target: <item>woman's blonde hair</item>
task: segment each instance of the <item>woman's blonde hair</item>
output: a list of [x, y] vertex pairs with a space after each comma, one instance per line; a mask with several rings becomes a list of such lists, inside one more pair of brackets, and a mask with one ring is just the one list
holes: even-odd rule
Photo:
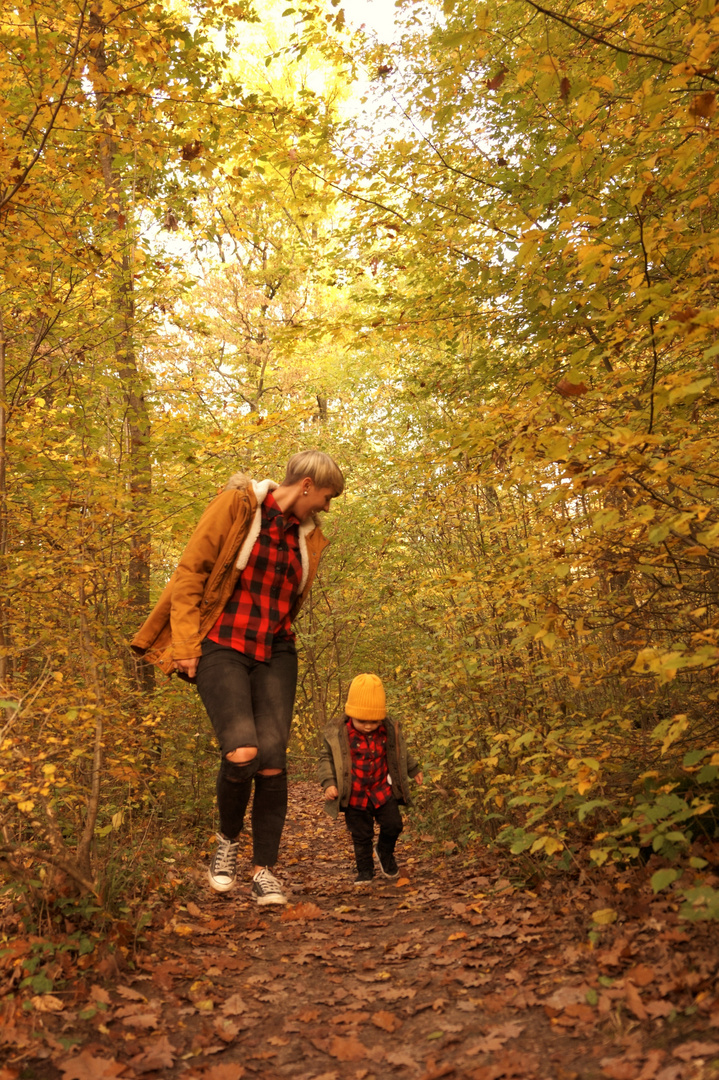
[[318, 488], [328, 487], [333, 489], [337, 496], [341, 494], [344, 488], [344, 477], [338, 465], [328, 454], [315, 450], [305, 450], [297, 453], [291, 457], [287, 465], [286, 473], [283, 481], [283, 485], [292, 485], [306, 476], [310, 477]]

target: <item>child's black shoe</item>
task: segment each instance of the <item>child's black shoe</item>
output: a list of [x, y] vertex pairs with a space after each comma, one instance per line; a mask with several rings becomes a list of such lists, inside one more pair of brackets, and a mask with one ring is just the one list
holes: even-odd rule
[[374, 877], [374, 872], [371, 868], [370, 870], [364, 870], [358, 871], [354, 881], [354, 886], [360, 886], [372, 882]]
[[397, 863], [393, 853], [384, 853], [380, 852], [378, 845], [374, 845], [374, 854], [382, 874], [387, 878], [394, 879], [399, 876], [399, 871]]

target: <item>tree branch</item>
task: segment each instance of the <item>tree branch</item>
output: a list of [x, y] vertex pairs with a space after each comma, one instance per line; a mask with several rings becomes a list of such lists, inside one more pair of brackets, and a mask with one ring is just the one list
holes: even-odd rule
[[[572, 30], [581, 36], [598, 44], [604, 45], [616, 52], [635, 57], [655, 60], [665, 66], [675, 66], [679, 61], [672, 58], [667, 58], [656, 53], [624, 47], [608, 40], [601, 31], [592, 33], [567, 17], [546, 7], [532, 0], [524, 0], [530, 7]], [[719, 85], [719, 79], [707, 73], [695, 73], [710, 82]]]
[[5, 196], [0, 198], [0, 212], [7, 206], [23, 186], [28, 175], [41, 156], [61, 108], [64, 103], [74, 72], [80, 45], [80, 40], [84, 24], [88, 0], [86, 0], [80, 15], [80, 19], [70, 62], [70, 69], [64, 85], [59, 95], [47, 126], [33, 157], [21, 174], [14, 185]]

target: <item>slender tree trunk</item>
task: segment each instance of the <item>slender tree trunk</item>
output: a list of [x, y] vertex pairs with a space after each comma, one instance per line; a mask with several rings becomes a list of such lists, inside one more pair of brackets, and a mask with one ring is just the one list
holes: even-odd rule
[[[129, 488], [133, 526], [131, 532], [128, 575], [128, 594], [129, 608], [141, 623], [149, 610], [150, 596], [150, 572], [151, 536], [148, 526], [152, 486], [151, 439], [151, 423], [142, 388], [142, 377], [138, 368], [133, 332], [134, 304], [130, 259], [124, 254], [117, 270], [119, 278], [116, 305], [116, 319], [119, 331], [115, 336], [115, 348], [118, 372], [124, 392], [129, 468]], [[148, 693], [154, 689], [154, 666], [138, 661], [137, 674], [141, 688]]]
[[[114, 345], [117, 369], [124, 395], [131, 515], [131, 530], [128, 575], [128, 608], [139, 624], [149, 610], [151, 535], [148, 525], [152, 488], [151, 423], [143, 391], [143, 380], [138, 364], [135, 337], [135, 310], [132, 257], [129, 238], [113, 261]], [[95, 64], [93, 80], [98, 114], [102, 129], [98, 147], [108, 205], [108, 217], [114, 220], [117, 230], [125, 230], [129, 211], [120, 173], [113, 165], [117, 152], [111, 121], [112, 94], [106, 90], [108, 65], [104, 44], [105, 25], [97, 12], [92, 12], [90, 22], [100, 42], [91, 50]], [[154, 667], [136, 659], [136, 675], [139, 688], [149, 694], [155, 687]]]
[[[0, 313], [0, 571], [5, 576], [5, 561], [7, 556], [8, 542], [7, 472], [6, 465], [7, 431], [6, 360], [6, 342], [1, 311]], [[0, 595], [0, 685], [6, 685], [9, 667], [9, 659], [7, 653], [10, 644], [5, 603]]]
[[79, 598], [81, 627], [80, 640], [90, 669], [95, 697], [95, 729], [90, 784], [87, 801], [85, 825], [77, 846], [76, 855], [77, 865], [82, 876], [89, 881], [93, 881], [92, 852], [95, 827], [99, 810], [103, 760], [103, 723], [104, 699], [86, 616], [86, 602], [84, 588], [81, 584]]

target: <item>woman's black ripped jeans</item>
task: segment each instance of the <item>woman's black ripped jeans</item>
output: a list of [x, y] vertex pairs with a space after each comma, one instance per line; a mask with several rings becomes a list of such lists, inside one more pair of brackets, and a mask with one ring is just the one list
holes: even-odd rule
[[[252, 812], [253, 861], [256, 866], [273, 866], [276, 862], [287, 809], [286, 752], [293, 712], [297, 678], [297, 658], [294, 642], [281, 642], [274, 646], [270, 662], [257, 661], [229, 647], [204, 640], [196, 678], [197, 687], [218, 739], [222, 757], [217, 779], [217, 796], [221, 833], [233, 841], [241, 831], [254, 780], [255, 791]], [[256, 747], [259, 753], [247, 764], [236, 764], [227, 760], [226, 755], [241, 747]], [[280, 769], [280, 774], [265, 776], [256, 774], [264, 769]]]

